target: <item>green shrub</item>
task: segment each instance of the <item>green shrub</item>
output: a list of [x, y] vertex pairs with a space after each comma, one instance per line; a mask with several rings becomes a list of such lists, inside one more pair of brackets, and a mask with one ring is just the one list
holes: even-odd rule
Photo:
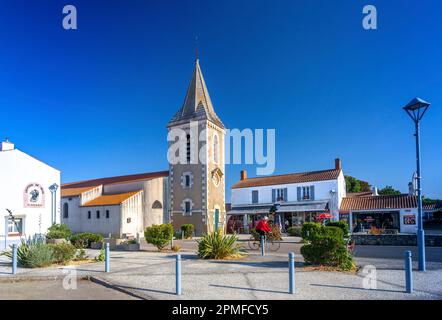
[[68, 239], [72, 234], [72, 232], [66, 224], [53, 224], [52, 226], [48, 228], [48, 233], [46, 234], [46, 238], [49, 239]]
[[106, 257], [105, 253], [105, 249], [103, 247], [100, 251], [99, 255], [96, 258], [95, 256], [95, 261], [101, 262], [105, 261], [105, 257]]
[[238, 253], [241, 246], [235, 243], [239, 238], [235, 235], [223, 235], [221, 230], [217, 231], [204, 236], [198, 241], [198, 257], [205, 259], [223, 259]]
[[[280, 231], [276, 226], [270, 226], [272, 231], [271, 232], [273, 233], [266, 233], [266, 241], [281, 241], [282, 239]], [[260, 236], [258, 232], [253, 228], [254, 229], [250, 229], [250, 233], [254, 239], [256, 241], [260, 241]]]
[[152, 225], [151, 227], [147, 227], [144, 234], [145, 236], [146, 242], [152, 244], [157, 247], [159, 251], [163, 250], [168, 244], [172, 240], [173, 234], [173, 228], [172, 224], [163, 224], [159, 225]]
[[[33, 241], [27, 241], [29, 242], [22, 241], [21, 245], [18, 246], [17, 251], [17, 256], [18, 264], [23, 267], [32, 268], [45, 267], [51, 265], [53, 262], [53, 250], [51, 246], [47, 244], [41, 242]], [[8, 251], [5, 255], [12, 260], [12, 252]]]
[[71, 243], [77, 248], [88, 248], [90, 247], [92, 242], [102, 242], [104, 238], [101, 234], [87, 233], [79, 233], [71, 236], [70, 239]]
[[68, 243], [61, 243], [59, 244], [50, 244], [48, 245], [52, 248], [53, 254], [53, 262], [58, 263], [66, 263], [74, 259], [75, 258], [77, 249], [72, 244]]
[[194, 230], [194, 225], [190, 224], [185, 224], [181, 226], [181, 231], [184, 232], [184, 239], [187, 239], [192, 238]]
[[355, 267], [354, 265], [352, 257], [348, 252], [343, 236], [343, 232], [340, 227], [332, 226], [320, 226], [320, 228], [315, 228], [312, 235], [309, 238], [310, 243], [306, 244], [301, 247], [301, 253], [307, 263], [336, 267], [345, 270], [349, 270]]
[[78, 249], [74, 258], [74, 260], [81, 261], [81, 260], [85, 260], [87, 259], [87, 255], [85, 250], [83, 248], [79, 248], [81, 249]]
[[287, 229], [287, 233], [291, 236], [300, 237], [302, 236], [301, 227], [297, 226], [292, 226]]
[[349, 228], [348, 224], [344, 221], [330, 221], [327, 225], [327, 227], [331, 227], [332, 226], [341, 228], [343, 232], [344, 237], [347, 237], [349, 233]]
[[315, 222], [306, 222], [302, 225], [301, 234], [301, 235], [304, 240], [307, 240], [311, 241], [320, 231], [322, 227], [323, 226], [319, 223]]

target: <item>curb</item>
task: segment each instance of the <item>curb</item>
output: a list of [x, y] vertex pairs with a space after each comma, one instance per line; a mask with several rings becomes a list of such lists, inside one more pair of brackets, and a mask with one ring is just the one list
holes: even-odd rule
[[[62, 280], [67, 276], [65, 275], [43, 276], [25, 276], [27, 275], [19, 276], [14, 276], [10, 276], [0, 277], [0, 283], [11, 283], [22, 282], [43, 281], [55, 281]], [[89, 280], [89, 276], [76, 276], [77, 281], [78, 280]]]
[[150, 300], [145, 297], [136, 294], [130, 291], [115, 285], [114, 285], [108, 281], [98, 277], [94, 276], [86, 276], [86, 278], [90, 281], [94, 283], [105, 287], [123, 293], [141, 300]]

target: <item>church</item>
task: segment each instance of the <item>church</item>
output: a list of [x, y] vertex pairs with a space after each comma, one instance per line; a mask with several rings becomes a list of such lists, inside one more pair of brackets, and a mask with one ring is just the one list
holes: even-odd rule
[[[153, 224], [172, 222], [175, 232], [178, 232], [183, 224], [193, 224], [195, 228], [195, 235], [198, 236], [218, 230], [225, 230], [226, 222], [225, 197], [225, 173], [224, 153], [225, 127], [215, 112], [201, 69], [198, 58], [196, 59], [192, 76], [184, 100], [183, 104], [167, 124], [168, 133], [181, 131], [186, 141], [184, 150], [179, 148], [177, 156], [184, 160], [177, 163], [169, 163], [168, 171], [144, 173], [126, 176], [102, 178], [64, 184], [61, 189], [61, 221], [66, 224], [75, 232], [93, 232], [120, 237], [134, 237], [141, 236], [145, 228]], [[193, 147], [195, 140], [198, 140], [199, 149]], [[174, 142], [169, 140], [169, 150]], [[195, 128], [198, 135], [194, 134]]]

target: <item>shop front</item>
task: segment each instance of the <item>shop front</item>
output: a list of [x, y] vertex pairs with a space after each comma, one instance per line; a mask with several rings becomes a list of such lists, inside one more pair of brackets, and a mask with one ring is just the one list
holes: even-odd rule
[[272, 205], [270, 204], [255, 206], [251, 206], [233, 207], [231, 211], [227, 212], [228, 219], [227, 232], [232, 233], [249, 233], [250, 229], [254, 228], [260, 219], [265, 216], [269, 216], [270, 222], [280, 226], [281, 230], [286, 231], [289, 227], [296, 226], [301, 226], [305, 222], [316, 222], [320, 220], [320, 215], [328, 212], [328, 203], [323, 201], [321, 202], [318, 201], [313, 203], [305, 203], [301, 204], [287, 203], [280, 204], [278, 211], [273, 214], [269, 214]]

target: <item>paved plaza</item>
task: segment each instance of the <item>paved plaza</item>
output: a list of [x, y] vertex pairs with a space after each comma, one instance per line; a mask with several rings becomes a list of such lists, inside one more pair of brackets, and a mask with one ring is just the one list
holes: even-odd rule
[[[243, 259], [218, 261], [198, 259], [195, 253], [195, 241], [184, 241], [182, 254], [182, 296], [175, 295], [175, 254], [154, 252], [153, 248], [147, 246], [146, 251], [133, 252], [111, 251], [111, 269], [109, 273], [104, 273], [104, 262], [95, 262], [74, 266], [37, 269], [19, 268], [17, 275], [12, 277], [10, 263], [4, 256], [0, 260], [0, 299], [40, 299], [39, 291], [45, 292], [43, 297], [49, 299], [139, 299], [233, 299], [237, 300], [248, 299], [341, 299], [345, 300], [358, 299], [442, 299], [442, 248], [427, 248], [428, 271], [424, 273], [416, 271], [416, 261], [414, 261], [414, 294], [405, 293], [405, 278], [403, 266], [403, 251], [416, 248], [396, 247], [380, 247], [358, 246], [355, 259], [360, 269], [358, 273], [349, 273], [313, 270], [304, 264], [299, 251], [301, 244], [293, 242], [284, 243], [278, 252], [268, 253], [263, 258], [257, 251], [248, 251]], [[288, 268], [287, 251], [294, 251], [296, 255], [296, 293], [292, 295], [288, 294]], [[67, 290], [63, 288], [63, 280], [67, 275], [79, 280], [76, 290]], [[87, 250], [90, 256], [98, 255], [98, 251]]]

